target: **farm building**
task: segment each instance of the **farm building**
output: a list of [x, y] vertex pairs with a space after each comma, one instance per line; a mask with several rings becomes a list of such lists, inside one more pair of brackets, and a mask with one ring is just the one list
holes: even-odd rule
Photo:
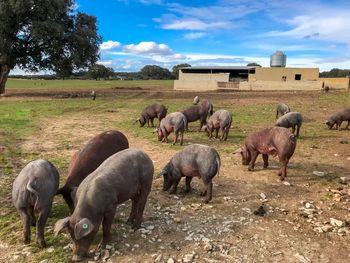
[[349, 88], [349, 78], [337, 79], [319, 79], [319, 68], [303, 68], [285, 67], [286, 63], [286, 57], [283, 52], [278, 51], [271, 56], [270, 67], [248, 66], [200, 66], [181, 68], [179, 71], [179, 79], [174, 81], [174, 89], [179, 90], [219, 90], [223, 89], [230, 90], [320, 90], [324, 85], [328, 85], [333, 88], [344, 89]]

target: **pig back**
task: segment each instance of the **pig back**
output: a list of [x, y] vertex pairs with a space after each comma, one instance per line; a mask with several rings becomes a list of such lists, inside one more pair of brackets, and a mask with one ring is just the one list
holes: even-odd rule
[[276, 148], [277, 151], [279, 156], [287, 157], [289, 159], [294, 153], [296, 146], [296, 137], [289, 129], [281, 127], [273, 127], [271, 130], [271, 134], [270, 141], [272, 146]]
[[141, 189], [149, 193], [150, 192], [153, 178], [154, 169], [152, 160], [142, 150], [136, 149], [126, 149], [111, 156], [107, 159], [92, 173], [85, 178], [78, 188], [76, 197], [78, 202], [77, 207], [79, 206], [79, 202], [95, 202], [97, 198], [102, 202], [106, 202], [116, 200], [120, 203], [125, 201], [137, 195]]
[[73, 186], [78, 186], [84, 178], [94, 171], [103, 161], [113, 154], [125, 149], [129, 148], [128, 141], [124, 134], [118, 131], [108, 131], [98, 135], [93, 138], [79, 151], [73, 156], [70, 164], [68, 170], [67, 180], [66, 185]]
[[[39, 159], [31, 162], [26, 165], [21, 171], [15, 180], [13, 184], [12, 194], [13, 202], [16, 208], [22, 207], [26, 206], [26, 205], [29, 200], [30, 196], [34, 194], [38, 198], [38, 202], [42, 205], [48, 204], [52, 202], [52, 199], [56, 192], [58, 188], [59, 184], [59, 174], [55, 166], [50, 162], [46, 160]], [[33, 198], [35, 203], [36, 198]]]

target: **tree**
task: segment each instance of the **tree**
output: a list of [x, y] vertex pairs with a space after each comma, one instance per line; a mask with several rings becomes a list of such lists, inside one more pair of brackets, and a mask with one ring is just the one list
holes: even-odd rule
[[329, 71], [325, 71], [320, 73], [320, 77], [331, 77], [329, 78], [338, 77], [346, 77], [350, 76], [350, 69], [342, 69], [334, 68]]
[[247, 66], [252, 66], [259, 67], [263, 67], [261, 65], [254, 62], [252, 63], [248, 63]]
[[88, 72], [88, 75], [92, 78], [97, 80], [103, 78], [107, 78], [114, 75], [114, 72], [112, 68], [105, 67], [104, 65], [96, 64], [93, 67], [92, 66]]
[[101, 38], [97, 33], [96, 18], [83, 13], [78, 13], [74, 11], [74, 0], [0, 0], [0, 94], [5, 93], [5, 85], [10, 71], [16, 66], [22, 69], [31, 71], [48, 70], [54, 71], [61, 76], [69, 75], [74, 71], [79, 69], [91, 67], [98, 59], [99, 44], [101, 43]]
[[173, 78], [178, 79], [179, 75], [179, 69], [185, 67], [191, 67], [191, 65], [186, 63], [182, 64], [178, 64], [174, 66], [173, 66], [172, 70], [172, 74]]
[[140, 73], [144, 79], [169, 79], [171, 78], [171, 74], [169, 70], [156, 65], [145, 65], [140, 71]]

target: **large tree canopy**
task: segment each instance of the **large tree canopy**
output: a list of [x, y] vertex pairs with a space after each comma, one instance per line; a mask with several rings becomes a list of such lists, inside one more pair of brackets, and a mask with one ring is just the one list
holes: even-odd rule
[[140, 71], [141, 76], [145, 79], [170, 79], [171, 75], [170, 71], [168, 69], [155, 65], [145, 65]]
[[105, 67], [104, 65], [96, 64], [93, 67], [92, 66], [88, 72], [89, 77], [90, 77], [96, 80], [103, 78], [108, 78], [114, 75], [114, 70], [111, 68]]
[[76, 13], [73, 8], [74, 4], [74, 0], [0, 0], [0, 94], [5, 92], [5, 86], [9, 72], [16, 66], [20, 68], [32, 71], [47, 70], [51, 70], [62, 76], [68, 75], [81, 68], [90, 68], [98, 59], [99, 44], [101, 43], [101, 38], [97, 33], [96, 18], [83, 13]]

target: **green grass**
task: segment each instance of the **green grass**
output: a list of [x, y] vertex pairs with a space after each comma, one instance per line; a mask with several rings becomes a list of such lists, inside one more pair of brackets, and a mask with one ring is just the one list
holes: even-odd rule
[[[180, 99], [160, 99], [136, 98], [131, 95], [121, 95], [116, 98], [108, 97], [99, 99], [93, 102], [89, 99], [58, 99], [19, 101], [1, 101], [0, 108], [0, 141], [7, 149], [0, 154], [0, 201], [2, 205], [0, 220], [0, 239], [16, 247], [21, 244], [21, 236], [22, 226], [17, 213], [13, 207], [10, 196], [12, 183], [19, 170], [30, 160], [41, 158], [49, 159], [60, 169], [65, 171], [69, 163], [69, 159], [61, 155], [59, 149], [57, 153], [48, 154], [44, 152], [26, 152], [21, 146], [23, 140], [40, 132], [40, 125], [44, 125], [43, 120], [50, 119], [60, 121], [60, 118], [68, 118], [82, 114], [101, 120], [104, 124], [103, 128], [113, 128], [122, 130], [131, 136], [146, 140], [154, 144], [160, 144], [150, 128], [140, 128], [135, 121], [141, 111], [145, 106], [155, 102], [167, 105], [170, 112], [181, 110], [189, 105], [188, 101]], [[266, 102], [247, 105], [235, 105], [227, 109], [233, 113], [233, 127], [229, 134], [228, 142], [220, 142], [216, 140], [209, 141], [205, 133], [194, 132], [199, 126], [198, 122], [189, 124], [191, 132], [185, 134], [185, 142], [191, 142], [208, 144], [215, 147], [223, 154], [232, 154], [243, 142], [247, 133], [274, 123], [274, 112], [275, 104], [266, 100]], [[331, 138], [335, 140], [348, 140], [348, 138], [343, 139], [346, 132], [329, 131], [322, 123], [311, 118], [302, 126], [301, 137], [298, 143], [298, 155], [303, 156], [309, 154], [309, 148], [316, 146], [322, 149], [324, 140]], [[342, 93], [319, 95], [313, 99], [295, 101], [290, 104], [293, 109], [297, 109], [305, 115], [326, 106], [328, 108], [327, 115], [335, 109], [346, 105], [349, 101], [348, 94]], [[53, 262], [68, 262], [71, 256], [71, 252], [62, 248], [69, 242], [69, 238], [65, 236], [54, 237], [52, 230], [45, 232], [46, 241], [55, 249], [51, 253], [37, 248], [34, 242], [29, 246], [36, 262], [48, 258]], [[331, 162], [325, 158], [320, 160], [320, 164], [303, 161], [296, 165], [296, 170], [310, 174], [314, 170], [329, 170], [333, 168]], [[47, 226], [52, 227], [56, 221], [68, 215], [68, 209], [61, 197], [55, 199], [55, 203]], [[80, 81], [48, 81], [45, 88], [62, 89], [73, 87], [78, 89], [87, 88]], [[339, 176], [339, 172], [335, 171], [322, 178], [314, 178], [313, 182], [322, 184], [335, 182]], [[34, 85], [35, 81], [24, 81], [22, 86], [15, 83], [13, 87], [35, 89], [42, 87]], [[106, 118], [106, 111], [113, 111], [115, 118], [111, 120]], [[164, 146], [179, 150], [183, 148], [179, 145], [173, 146], [169, 144]], [[64, 139], [60, 143], [59, 147], [65, 147], [69, 141]], [[34, 227], [32, 229], [32, 241], [35, 241]], [[94, 85], [95, 81], [90, 81], [88, 85]], [[61, 175], [61, 186], [65, 179]], [[220, 108], [220, 100], [217, 105], [216, 109]], [[324, 149], [326, 157], [328, 149]], [[101, 84], [105, 89], [107, 84]], [[108, 87], [115, 87], [116, 83]], [[172, 140], [173, 134], [168, 138]], [[155, 120], [156, 126], [159, 121]], [[20, 80], [13, 80], [20, 83]]]
[[116, 88], [129, 88], [133, 87], [148, 88], [171, 89], [173, 88], [173, 80], [102, 80], [98, 81], [92, 80], [45, 80], [35, 79], [31, 80], [23, 79], [11, 79], [11, 78], [7, 80], [6, 88], [8, 91], [15, 90], [75, 90], [84, 90]]

